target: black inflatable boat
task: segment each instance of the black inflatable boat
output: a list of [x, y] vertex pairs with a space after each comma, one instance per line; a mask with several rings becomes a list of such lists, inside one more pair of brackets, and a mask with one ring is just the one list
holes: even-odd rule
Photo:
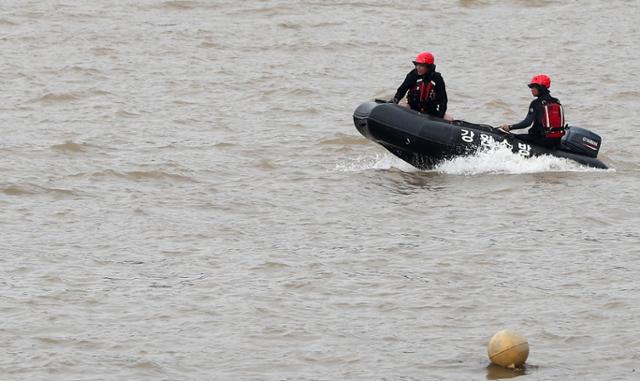
[[601, 143], [601, 137], [586, 129], [573, 126], [568, 127], [559, 147], [551, 149], [531, 144], [518, 138], [516, 134], [508, 133], [488, 125], [475, 124], [462, 121], [449, 121], [429, 116], [395, 104], [378, 101], [370, 101], [362, 104], [356, 109], [353, 115], [356, 128], [365, 137], [383, 146], [396, 156], [420, 169], [430, 169], [440, 162], [454, 157], [472, 154], [484, 148], [494, 147], [497, 142], [502, 142], [515, 153], [525, 157], [545, 155], [551, 155], [572, 160], [587, 166], [606, 169], [606, 165], [597, 158]]

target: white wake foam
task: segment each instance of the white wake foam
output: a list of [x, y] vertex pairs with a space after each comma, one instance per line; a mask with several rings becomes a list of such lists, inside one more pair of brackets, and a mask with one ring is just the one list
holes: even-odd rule
[[395, 168], [404, 172], [415, 172], [420, 170], [398, 158], [390, 153], [385, 153], [383, 154], [377, 154], [373, 156], [360, 157], [336, 164], [336, 170], [344, 172], [358, 172], [371, 169], [380, 170], [387, 170]]
[[471, 155], [454, 158], [441, 163], [436, 166], [435, 170], [442, 173], [459, 175], [496, 174], [524, 174], [546, 172], [584, 172], [599, 171], [599, 169], [588, 167], [568, 159], [547, 155], [532, 157], [526, 157], [513, 153], [510, 148], [503, 144], [497, 143], [496, 145]]
[[[548, 155], [533, 157], [524, 157], [514, 153], [504, 143], [496, 143], [495, 145], [471, 155], [458, 157], [442, 162], [433, 169], [441, 173], [455, 175], [502, 174], [525, 174], [547, 172], [590, 172], [603, 170], [585, 166], [571, 160]], [[415, 172], [419, 170], [390, 153], [386, 153], [373, 156], [360, 157], [343, 162], [336, 165], [336, 170], [346, 172], [356, 172], [373, 169], [380, 170], [398, 169], [404, 172]]]

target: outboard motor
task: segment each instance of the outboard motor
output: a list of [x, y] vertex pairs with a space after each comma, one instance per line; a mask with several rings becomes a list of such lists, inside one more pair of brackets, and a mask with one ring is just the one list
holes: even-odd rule
[[598, 154], [602, 140], [600, 136], [586, 129], [578, 127], [572, 126], [571, 127], [567, 127], [566, 132], [561, 141], [561, 144], [564, 149], [583, 155], [595, 158]]

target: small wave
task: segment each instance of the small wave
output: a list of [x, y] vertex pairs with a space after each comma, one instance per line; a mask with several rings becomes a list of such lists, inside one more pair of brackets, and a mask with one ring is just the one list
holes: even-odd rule
[[57, 345], [55, 346], [61, 345], [66, 343], [65, 339], [50, 337], [35, 337], [34, 339], [39, 342], [48, 345]]
[[302, 28], [302, 25], [297, 23], [291, 22], [282, 22], [278, 24], [278, 26], [284, 29], [299, 30], [303, 29]]
[[118, 117], [127, 118], [136, 118], [140, 116], [140, 114], [135, 113], [122, 110], [118, 111], [114, 114]]
[[220, 45], [210, 41], [204, 41], [199, 44], [200, 49], [201, 48], [218, 48], [219, 46]]
[[126, 367], [133, 369], [137, 369], [147, 371], [151, 370], [156, 371], [162, 371], [163, 367], [155, 361], [151, 361], [147, 360], [148, 361], [139, 361], [132, 364], [127, 364]]
[[486, 1], [478, 0], [459, 0], [458, 3], [461, 7], [466, 8], [474, 8], [481, 7], [489, 5], [490, 4]]
[[311, 27], [318, 28], [324, 28], [336, 26], [340, 26], [346, 24], [346, 22], [334, 21], [321, 21], [323, 22], [319, 22], [310, 24]]
[[50, 194], [50, 195], [67, 197], [68, 196], [78, 196], [75, 192], [71, 190], [55, 188], [48, 188], [30, 184], [18, 185], [13, 184], [13, 185], [4, 186], [0, 186], [0, 193], [2, 193], [11, 196], [28, 196], [42, 194]]
[[526, 7], [533, 8], [539, 8], [551, 5], [554, 3], [552, 0], [517, 0], [516, 3], [518, 3]]
[[91, 90], [91, 95], [100, 96], [105, 96], [112, 95], [112, 93], [108, 92], [108, 91], [96, 89], [97, 90]]
[[163, 2], [161, 6], [162, 8], [178, 10], [190, 10], [198, 7], [201, 5], [200, 3], [195, 1], [179, 0], [176, 0], [172, 1], [167, 1]]
[[373, 156], [365, 156], [352, 159], [336, 164], [335, 170], [342, 172], [359, 172], [373, 169], [376, 170], [382, 170], [397, 169], [403, 172], [416, 172], [420, 170], [396, 157], [389, 153], [384, 154], [377, 154]]
[[[526, 7], [537, 8], [544, 7], [553, 4], [553, 0], [515, 0], [512, 2], [516, 5], [521, 5]], [[458, 4], [463, 8], [474, 8], [487, 7], [493, 5], [491, 1], [483, 0], [458, 0]]]
[[86, 152], [87, 148], [87, 144], [79, 144], [72, 141], [65, 141], [65, 143], [51, 146], [51, 149], [61, 152], [66, 153], [77, 153]]
[[287, 96], [296, 99], [296, 98], [309, 97], [313, 96], [317, 94], [317, 92], [313, 90], [301, 88], [286, 89], [282, 88], [268, 87], [260, 91], [261, 95], [265, 97], [269, 97], [274, 95], [278, 95]]
[[574, 161], [568, 159], [547, 155], [532, 157], [524, 157], [514, 153], [509, 148], [499, 143], [498, 145], [487, 150], [480, 151], [472, 155], [454, 158], [443, 162], [436, 166], [435, 170], [441, 173], [457, 175], [502, 174], [524, 174], [546, 172], [583, 172], [600, 171], [602, 170], [584, 166]]
[[500, 100], [492, 100], [484, 103], [487, 109], [499, 109], [505, 111], [512, 111], [510, 105]]
[[230, 143], [221, 142], [221, 143], [214, 144], [213, 147], [218, 148], [216, 149], [221, 149], [223, 150], [232, 148], [236, 146], [236, 144]]
[[[324, 43], [317, 46], [318, 49], [322, 49], [333, 52], [340, 51], [352, 52], [353, 51], [362, 48], [362, 46], [360, 43], [349, 41], [333, 41], [331, 42]], [[378, 46], [379, 49], [385, 46], [381, 42]]]
[[91, 49], [94, 55], [99, 56], [107, 56], [116, 53], [116, 50], [111, 48], [99, 47], [97, 48], [95, 48]]
[[65, 70], [71, 72], [82, 74], [88, 74], [86, 75], [96, 76], [104, 74], [99, 70], [92, 68], [85, 67], [74, 65], [75, 66], [68, 67], [63, 70]]
[[288, 269], [290, 266], [284, 263], [278, 262], [267, 261], [257, 265], [251, 268], [251, 270], [270, 271], [277, 271], [285, 269]]
[[611, 302], [607, 303], [603, 306], [605, 310], [616, 309], [622, 309], [630, 307], [627, 304], [627, 303], [619, 301], [613, 301], [615, 302]]
[[0, 19], [0, 26], [17, 26], [18, 24], [12, 21], [5, 19]]
[[48, 105], [59, 103], [66, 103], [75, 101], [96, 96], [107, 96], [112, 94], [107, 91], [97, 89], [94, 89], [80, 93], [48, 93], [32, 101], [35, 103], [40, 103]]
[[37, 101], [45, 104], [60, 103], [70, 102], [79, 99], [78, 95], [71, 93], [58, 93], [60, 94], [52, 93], [48, 93], [43, 96], [37, 99]]
[[275, 166], [272, 161], [271, 161], [267, 159], [263, 159], [256, 163], [255, 167], [259, 169], [266, 170], [270, 170], [268, 171], [275, 169]]
[[122, 178], [136, 181], [145, 180], [172, 180], [188, 182], [194, 181], [191, 177], [157, 170], [143, 171], [138, 171], [120, 172], [112, 170], [106, 170], [104, 171], [98, 172], [91, 174], [92, 177], [107, 178]]
[[288, 13], [292, 12], [292, 8], [287, 6], [274, 6], [272, 7], [266, 7], [253, 10], [256, 14], [262, 15], [273, 16], [288, 14]]
[[328, 145], [332, 146], [335, 145], [369, 145], [371, 142], [361, 136], [355, 135], [349, 135], [341, 133], [338, 133], [334, 138], [330, 138], [320, 141], [319, 145]]
[[[308, 107], [299, 108], [294, 110], [295, 113], [303, 115], [310, 115], [319, 114], [323, 111], [322, 110], [316, 107], [312, 106], [308, 106]], [[287, 111], [291, 112], [291, 110], [281, 109], [281, 111]]]
[[11, 186], [4, 187], [0, 187], [0, 191], [4, 194], [11, 196], [14, 196], [31, 195], [35, 193], [31, 190], [25, 187], [14, 185], [9, 185]]
[[[172, 103], [178, 105], [190, 106], [193, 105], [198, 105], [198, 103], [196, 102], [179, 99], [177, 99], [172, 102]], [[188, 119], [191, 120], [193, 119]]]
[[361, 42], [357, 43], [353, 42], [344, 42], [336, 41], [314, 44], [305, 39], [299, 39], [294, 41], [284, 40], [275, 40], [271, 43], [264, 44], [263, 48], [269, 50], [280, 51], [284, 50], [293, 53], [307, 51], [312, 48], [318, 50], [323, 50], [334, 54], [337, 52], [353, 52], [368, 47], [375, 48], [379, 50], [386, 48], [392, 48], [383, 42], [371, 43], [373, 42]]
[[172, 0], [170, 1], [166, 1], [160, 4], [161, 5], [152, 6], [152, 8], [157, 8], [178, 11], [188, 11], [196, 9], [215, 9], [221, 6], [215, 2], [204, 1], [186, 0]]
[[612, 97], [615, 100], [632, 100], [632, 101], [640, 99], [640, 91], [624, 91], [616, 94]]
[[191, 177], [182, 175], [169, 173], [161, 171], [154, 170], [150, 171], [133, 171], [124, 173], [125, 177], [137, 180], [154, 179], [169, 179], [181, 181], [190, 181], [194, 180]]

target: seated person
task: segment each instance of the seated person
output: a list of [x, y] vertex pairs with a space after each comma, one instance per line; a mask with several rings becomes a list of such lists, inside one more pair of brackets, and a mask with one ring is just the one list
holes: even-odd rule
[[411, 109], [433, 116], [441, 118], [445, 116], [448, 101], [446, 91], [445, 84], [441, 74], [435, 71], [434, 56], [430, 53], [426, 51], [417, 55], [414, 62], [415, 68], [408, 73], [404, 81], [398, 89], [394, 97], [390, 102], [397, 103], [407, 94], [407, 100]]
[[532, 125], [527, 134], [523, 134], [515, 135], [519, 138], [530, 143], [549, 148], [553, 148], [560, 145], [561, 139], [565, 132], [564, 114], [560, 103], [558, 99], [551, 96], [549, 90], [551, 80], [547, 75], [541, 74], [533, 77], [528, 86], [531, 90], [532, 95], [536, 98], [530, 104], [528, 113], [523, 121], [512, 125], [501, 125], [500, 128], [506, 132], [517, 129], [522, 129]]

